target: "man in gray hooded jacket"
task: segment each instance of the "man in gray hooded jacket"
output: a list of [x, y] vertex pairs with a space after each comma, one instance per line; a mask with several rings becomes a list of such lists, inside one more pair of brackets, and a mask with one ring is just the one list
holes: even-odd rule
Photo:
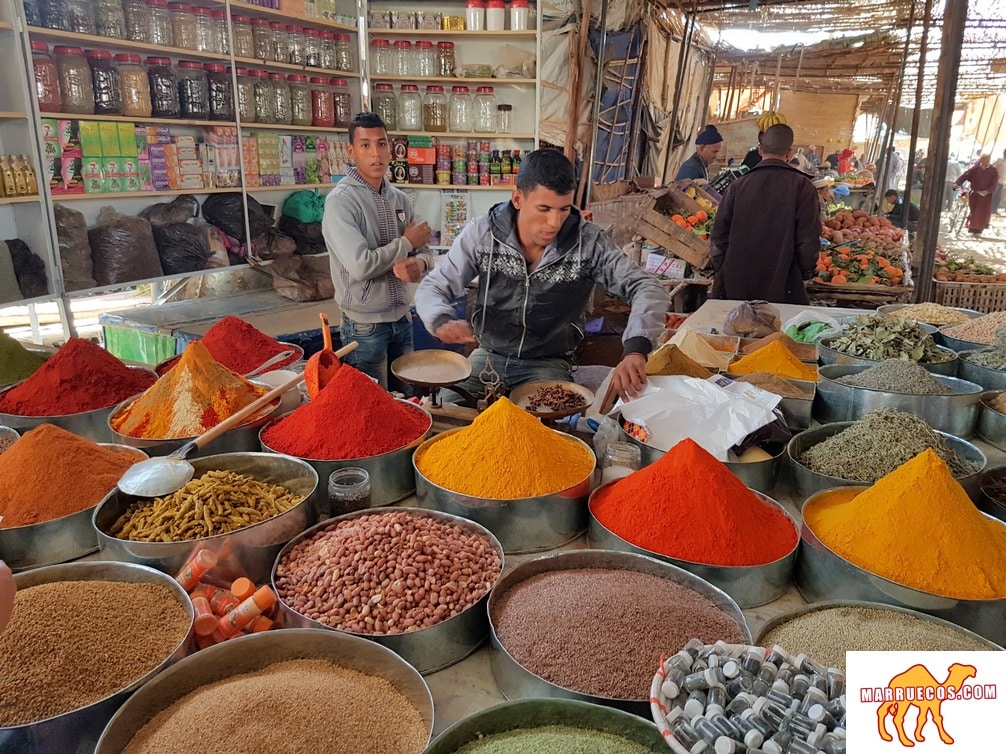
[[[645, 360], [661, 331], [670, 300], [662, 285], [632, 261], [594, 224], [586, 221], [572, 204], [575, 181], [573, 167], [560, 151], [543, 148], [528, 154], [522, 163], [510, 201], [493, 206], [488, 214], [469, 221], [434, 271], [424, 279], [416, 293], [416, 308], [427, 329], [442, 342], [479, 344], [471, 356], [473, 378], [461, 386], [473, 392], [482, 392], [478, 376], [489, 360], [508, 391], [530, 380], [571, 380], [572, 355], [584, 337], [585, 310], [595, 283], [631, 304], [631, 313], [623, 338], [624, 354], [613, 374], [612, 385], [622, 398], [634, 396], [646, 384]], [[477, 276], [480, 284], [470, 321], [456, 320], [451, 304]]]

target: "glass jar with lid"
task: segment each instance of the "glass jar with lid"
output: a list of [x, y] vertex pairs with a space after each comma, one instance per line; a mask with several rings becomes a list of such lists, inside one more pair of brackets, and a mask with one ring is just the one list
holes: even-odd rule
[[235, 116], [234, 107], [234, 100], [231, 75], [227, 71], [227, 67], [221, 63], [207, 63], [204, 65], [208, 82], [209, 108], [209, 119], [215, 121], [233, 121]]
[[396, 40], [394, 44], [394, 48], [392, 72], [394, 76], [407, 77], [414, 75], [413, 70], [413, 51], [411, 42], [404, 40]]
[[122, 106], [122, 115], [126, 117], [150, 117], [152, 110], [151, 98], [147, 71], [142, 65], [140, 55], [133, 53], [120, 53], [115, 56], [115, 61], [119, 72]]
[[25, 21], [29, 26], [40, 27], [45, 27], [45, 8], [40, 0], [24, 0], [23, 5], [25, 13]]
[[197, 120], [210, 120], [209, 90], [208, 78], [201, 62], [181, 60], [178, 64], [178, 77], [180, 112], [182, 118]]
[[94, 95], [90, 69], [82, 48], [69, 46], [55, 46], [54, 51], [62, 102], [62, 112], [80, 114], [94, 114]]
[[269, 21], [263, 18], [253, 18], [251, 22], [253, 32], [254, 52], [253, 56], [255, 59], [264, 61], [272, 59], [272, 32]]
[[423, 100], [417, 84], [402, 84], [398, 100], [398, 126], [401, 131], [423, 131]]
[[501, 134], [509, 134], [512, 130], [512, 105], [508, 104], [499, 104], [497, 107], [497, 116], [496, 131]]
[[456, 65], [455, 46], [453, 42], [438, 42], [437, 49], [437, 77], [454, 77]]
[[436, 52], [432, 41], [428, 40], [421, 40], [416, 42], [414, 55], [415, 65], [415, 76], [422, 78], [430, 78], [436, 76], [437, 64]]
[[348, 72], [354, 70], [355, 66], [355, 59], [350, 35], [343, 33], [335, 33], [333, 36], [333, 70], [344, 71]]
[[481, 86], [477, 88], [474, 106], [475, 107], [474, 130], [481, 133], [491, 133], [496, 131], [497, 105], [493, 87], [489, 86]]
[[371, 74], [377, 76], [384, 76], [391, 75], [392, 71], [391, 50], [390, 40], [385, 39], [374, 39], [371, 43], [371, 60], [370, 64]]
[[238, 57], [251, 58], [255, 57], [255, 52], [254, 37], [252, 29], [252, 19], [248, 16], [234, 13], [231, 17], [231, 24], [233, 39], [234, 55]]
[[160, 46], [174, 46], [173, 39], [173, 32], [167, 0], [147, 0], [149, 35], [148, 41], [152, 44]]
[[126, 23], [124, 10], [120, 0], [99, 0], [97, 5], [96, 20], [96, 35], [122, 39], [126, 37]]
[[320, 36], [320, 60], [319, 67], [328, 70], [333, 70], [335, 65], [335, 36], [333, 32], [326, 30], [322, 30]]
[[96, 35], [96, 6], [89, 0], [65, 0], [62, 4], [65, 12], [67, 30], [79, 34]]
[[48, 45], [44, 42], [38, 41], [32, 41], [31, 46], [36, 92], [39, 108], [43, 113], [47, 112], [56, 113], [63, 112], [60, 91], [59, 76], [54, 59], [49, 53]]
[[291, 124], [301, 126], [311, 126], [313, 122], [312, 105], [312, 95], [307, 76], [299, 74], [291, 74], [287, 76], [291, 102]]
[[152, 108], [151, 116], [159, 118], [180, 118], [180, 110], [178, 80], [172, 68], [170, 59], [165, 57], [147, 57], [146, 63], [151, 96]]
[[306, 61], [306, 45], [303, 26], [294, 24], [286, 25], [288, 56], [286, 62], [297, 65], [304, 65]]
[[268, 72], [262, 69], [253, 69], [248, 71], [253, 83], [255, 114], [255, 121], [259, 123], [272, 124], [277, 122], [275, 108], [276, 102], [274, 89], [269, 79]]
[[388, 131], [397, 130], [397, 104], [392, 84], [375, 84], [375, 93], [373, 99], [373, 112], [380, 116], [384, 123]]
[[225, 55], [230, 55], [230, 38], [227, 26], [227, 14], [226, 10], [218, 8], [211, 11], [211, 16], [213, 20], [214, 38], [214, 52]]
[[124, 12], [127, 38], [134, 41], [143, 41], [150, 42], [150, 25], [148, 7], [145, 0], [123, 0], [123, 8]]
[[270, 59], [276, 62], [286, 62], [289, 56], [289, 39], [286, 29], [286, 25], [280, 22], [270, 22], [271, 37], [272, 45]]
[[192, 7], [189, 3], [177, 2], [169, 2], [168, 7], [170, 13], [173, 43], [174, 47], [196, 50], [196, 22]]
[[214, 53], [216, 49], [216, 34], [211, 10], [205, 7], [195, 6], [192, 10], [195, 29], [195, 44], [197, 51]]
[[472, 132], [474, 123], [474, 112], [472, 99], [468, 86], [453, 86], [449, 102], [449, 130], [453, 132], [468, 133]]
[[312, 114], [312, 126], [326, 128], [334, 127], [335, 119], [332, 90], [329, 86], [329, 80], [323, 76], [310, 77]]
[[237, 81], [237, 109], [238, 115], [242, 123], [251, 123], [256, 121], [256, 109], [255, 104], [254, 81], [250, 76], [247, 68], [239, 67], [235, 69]]
[[100, 115], [121, 115], [122, 108], [120, 76], [111, 52], [107, 50], [87, 50], [86, 56], [91, 73], [92, 88], [94, 93], [94, 113]]
[[444, 92], [444, 87], [440, 85], [431, 85], [426, 87], [423, 110], [424, 114], [423, 123], [425, 132], [446, 132], [448, 124], [448, 102]]
[[305, 42], [305, 64], [309, 67], [321, 67], [321, 34], [320, 30], [308, 28], [304, 30]]
[[273, 93], [275, 104], [276, 119], [274, 122], [280, 124], [290, 124], [292, 121], [292, 106], [291, 91], [284, 75], [279, 73], [269, 73], [269, 79], [273, 87]]
[[629, 475], [642, 467], [641, 454], [640, 448], [633, 444], [625, 442], [611, 442], [606, 447], [602, 461], [602, 484], [617, 480]]
[[347, 80], [340, 78], [331, 78], [329, 82], [332, 90], [335, 125], [338, 128], [348, 128], [350, 122], [353, 116], [353, 103]]

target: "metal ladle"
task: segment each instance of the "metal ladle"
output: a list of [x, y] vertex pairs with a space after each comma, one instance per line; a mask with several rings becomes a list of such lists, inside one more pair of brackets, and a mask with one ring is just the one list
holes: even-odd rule
[[[192, 452], [204, 446], [230, 429], [235, 427], [304, 380], [304, 376], [299, 374], [276, 387], [201, 435], [183, 445], [167, 456], [145, 460], [131, 466], [118, 481], [118, 488], [128, 495], [143, 497], [159, 497], [175, 492], [191, 480], [194, 474], [194, 467], [184, 459]], [[359, 344], [354, 341], [335, 352], [336, 356], [341, 357], [355, 350]]]

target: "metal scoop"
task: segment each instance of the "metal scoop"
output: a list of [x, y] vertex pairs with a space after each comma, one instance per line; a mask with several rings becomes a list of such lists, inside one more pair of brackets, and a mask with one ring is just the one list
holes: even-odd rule
[[[194, 467], [184, 459], [191, 453], [204, 446], [230, 429], [237, 426], [304, 380], [304, 375], [299, 375], [276, 387], [201, 435], [183, 445], [167, 456], [149, 459], [130, 466], [119, 480], [117, 487], [126, 494], [143, 497], [159, 497], [175, 492], [191, 480], [194, 474]], [[344, 356], [357, 348], [358, 344], [354, 341], [335, 352], [336, 357]]]

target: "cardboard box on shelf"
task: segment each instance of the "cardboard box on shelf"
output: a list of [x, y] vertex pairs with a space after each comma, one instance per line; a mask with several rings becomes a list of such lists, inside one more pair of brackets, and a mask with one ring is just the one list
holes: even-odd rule
[[61, 169], [63, 185], [63, 191], [60, 193], [69, 194], [80, 194], [85, 193], [84, 183], [82, 174], [83, 164], [83, 157], [61, 157]]
[[122, 183], [123, 191], [128, 192], [143, 191], [143, 187], [138, 158], [129, 156], [122, 158]]
[[[105, 156], [118, 156], [120, 152], [118, 123], [101, 121], [97, 123], [99, 130], [101, 154]], [[85, 155], [88, 150], [85, 149]]]
[[79, 123], [79, 143], [81, 156], [86, 157], [101, 157], [104, 153], [101, 140], [100, 127], [100, 123], [93, 121], [83, 121]]
[[423, 185], [433, 185], [435, 182], [435, 171], [433, 165], [418, 165], [409, 163], [408, 170], [408, 182]]
[[104, 175], [104, 190], [109, 193], [116, 193], [124, 191], [124, 175], [121, 157], [106, 157], [103, 159], [102, 168]]
[[135, 128], [133, 124], [124, 122], [115, 123], [118, 131], [119, 155], [127, 157], [135, 157], [138, 155], [135, 134]]
[[57, 130], [61, 156], [66, 157], [82, 157], [79, 122], [75, 120], [57, 120]]
[[81, 175], [85, 193], [104, 193], [105, 189], [103, 167], [103, 158], [99, 157], [82, 158], [81, 167]]
[[434, 148], [430, 147], [409, 147], [407, 159], [410, 165], [427, 165], [434, 166], [436, 163], [436, 152]]

